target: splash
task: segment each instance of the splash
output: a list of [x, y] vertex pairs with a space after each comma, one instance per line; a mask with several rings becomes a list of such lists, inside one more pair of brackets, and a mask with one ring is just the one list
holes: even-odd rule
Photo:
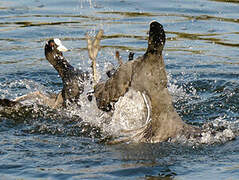
[[90, 6], [88, 7], [93, 8], [94, 4], [95, 3], [91, 1], [93, 0], [80, 0], [81, 9], [82, 8], [84, 8], [84, 6], [88, 6], [86, 7]]
[[142, 134], [144, 130], [147, 126], [151, 119], [150, 120], [150, 115], [151, 109], [150, 104], [147, 98], [144, 94], [137, 91], [132, 90], [134, 89], [129, 89], [129, 91], [123, 96], [125, 97], [120, 97], [118, 101], [115, 105], [114, 107], [115, 109], [113, 113], [110, 121], [106, 130], [108, 132], [115, 138], [115, 141], [120, 142], [131, 142], [138, 141], [141, 137]]
[[[14, 119], [18, 122], [22, 122], [28, 125], [24, 130], [24, 132], [33, 133], [39, 133], [58, 134], [74, 136], [81, 136], [95, 138], [110, 138], [116, 140], [119, 142], [134, 142], [142, 136], [142, 133], [150, 120], [150, 101], [140, 93], [131, 89], [124, 95], [126, 96], [120, 98], [118, 102], [114, 104], [115, 110], [112, 112], [105, 112], [98, 109], [96, 102], [96, 100], [93, 95], [93, 90], [91, 80], [84, 82], [85, 90], [81, 96], [77, 104], [73, 104], [67, 108], [51, 109], [45, 106], [37, 99], [29, 99], [23, 102], [23, 106], [12, 108], [6, 108], [0, 107], [0, 117], [6, 117], [10, 119]], [[191, 144], [208, 144], [223, 143], [235, 139], [235, 137], [239, 135], [239, 121], [227, 121], [224, 117], [219, 117], [213, 121], [206, 123], [201, 127], [202, 133], [198, 136], [191, 136], [189, 137], [181, 136], [168, 140], [171, 142], [177, 142]], [[170, 92], [174, 98], [174, 102], [188, 97], [189, 101], [192, 96], [196, 96], [196, 90], [190, 91], [191, 95], [187, 93], [183, 86], [176, 85], [176, 82], [169, 81], [168, 87]], [[40, 89], [42, 93], [47, 93], [45, 87], [39, 85], [33, 81], [22, 80], [10, 83], [9, 86], [14, 87], [21, 86], [29, 91], [38, 90]], [[109, 65], [105, 63], [103, 69], [107, 69]], [[90, 101], [88, 95], [92, 95]]]
[[49, 90], [49, 88], [44, 86], [40, 84], [35, 81], [27, 79], [23, 79], [21, 80], [15, 80], [10, 82], [6, 81], [7, 82], [0, 82], [0, 91], [1, 93], [0, 98], [6, 98], [15, 99], [15, 98], [24, 94], [25, 94], [36, 91], [40, 91], [45, 92]]
[[174, 102], [176, 102], [180, 100], [190, 100], [194, 97], [197, 97], [197, 92], [195, 88], [191, 86], [192, 87], [187, 87], [187, 88], [189, 91], [189, 93], [187, 93], [185, 88], [183, 86], [177, 85], [177, 80], [172, 78], [172, 74], [168, 73], [167, 77], [168, 79], [168, 89], [170, 93], [172, 96]]

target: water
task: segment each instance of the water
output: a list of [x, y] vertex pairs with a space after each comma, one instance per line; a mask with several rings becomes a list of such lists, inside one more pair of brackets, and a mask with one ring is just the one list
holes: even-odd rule
[[[56, 1], [30, 0], [21, 1], [13, 0], [9, 1], [1, 0], [0, 7], [0, 98], [14, 98], [24, 94], [38, 90], [45, 92], [57, 92], [61, 90], [61, 82], [56, 72], [45, 59], [43, 49], [44, 43], [50, 38], [60, 38], [65, 46], [73, 50], [64, 54], [75, 67], [85, 70], [89, 70], [89, 62], [86, 48], [85, 33], [95, 34], [98, 29], [104, 28], [105, 36], [101, 43], [102, 48], [98, 58], [99, 69], [103, 71], [108, 63], [117, 64], [113, 57], [115, 50], [119, 50], [123, 59], [127, 59], [128, 51], [132, 51], [138, 56], [143, 54], [147, 45], [147, 34], [149, 21], [157, 20], [165, 26], [167, 41], [164, 53], [166, 67], [169, 77], [169, 89], [173, 96], [176, 109], [184, 121], [192, 124], [201, 125], [207, 122], [211, 122], [229, 126], [238, 132], [239, 107], [238, 98], [239, 87], [238, 74], [239, 22], [238, 15], [239, 7], [238, 1], [214, 0], [171, 1], [101, 0]], [[210, 145], [203, 144], [195, 146], [171, 143], [149, 144], [130, 144], [108, 145], [98, 142], [103, 137], [100, 128], [82, 122], [71, 112], [65, 112], [59, 117], [59, 112], [49, 112], [47, 116], [42, 116], [44, 109], [39, 115], [29, 112], [15, 118], [6, 116], [0, 118], [0, 169], [1, 179], [167, 179], [239, 179], [239, 139]]]

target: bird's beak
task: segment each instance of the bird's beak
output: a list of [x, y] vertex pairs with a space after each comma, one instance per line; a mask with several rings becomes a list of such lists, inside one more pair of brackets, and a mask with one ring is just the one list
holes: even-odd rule
[[61, 52], [65, 52], [69, 50], [64, 46], [62, 44], [60, 40], [56, 38], [55, 40], [54, 38], [54, 41], [58, 47], [56, 48]]
[[56, 48], [61, 52], [65, 52], [69, 50], [64, 46], [61, 44], [61, 45]]

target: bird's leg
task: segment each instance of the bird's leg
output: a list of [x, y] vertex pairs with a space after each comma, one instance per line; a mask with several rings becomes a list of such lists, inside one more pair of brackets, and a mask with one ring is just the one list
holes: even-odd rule
[[123, 63], [123, 61], [120, 55], [119, 51], [116, 51], [115, 56], [117, 60], [119, 65], [122, 65]]
[[86, 34], [87, 44], [89, 45], [87, 45], [89, 57], [92, 61], [92, 69], [94, 85], [97, 83], [98, 83], [99, 79], [99, 73], [97, 72], [96, 65], [96, 59], [98, 52], [100, 48], [100, 41], [103, 35], [103, 30], [100, 30], [97, 34], [94, 40], [92, 42], [92, 40], [88, 34]]
[[46, 105], [52, 108], [60, 107], [62, 104], [63, 102], [62, 95], [61, 91], [59, 94], [46, 95], [42, 93], [40, 91], [36, 91], [19, 97], [15, 98], [17, 99], [12, 100], [17, 103], [20, 103], [27, 100], [38, 100], [45, 105]]
[[130, 51], [128, 57], [128, 61], [130, 61], [134, 59], [134, 54], [136, 54]]

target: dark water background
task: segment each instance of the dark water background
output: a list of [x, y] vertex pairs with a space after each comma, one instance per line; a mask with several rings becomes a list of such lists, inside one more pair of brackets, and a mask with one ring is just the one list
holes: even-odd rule
[[[109, 62], [116, 63], [112, 57], [118, 49], [125, 60], [129, 51], [134, 51], [137, 57], [143, 54], [147, 45], [147, 34], [149, 21], [156, 20], [163, 24], [167, 35], [167, 41], [164, 54], [167, 71], [170, 78], [169, 88], [175, 99], [175, 106], [183, 119], [189, 123], [200, 124], [216, 120], [233, 124], [239, 117], [238, 109], [239, 105], [239, 16], [239, 1], [235, 0], [183, 0], [157, 1], [149, 0], [145, 1], [139, 0], [71, 0], [67, 1], [59, 0], [44, 1], [40, 0], [0, 0], [0, 98], [13, 98], [36, 90], [58, 92], [61, 88], [61, 82], [55, 71], [45, 60], [43, 49], [45, 41], [53, 37], [60, 38], [65, 46], [73, 50], [65, 54], [74, 66], [85, 70], [89, 70], [89, 62], [86, 48], [85, 33], [95, 34], [96, 29], [104, 28], [105, 36], [102, 42], [102, 47], [98, 60], [100, 69], [104, 69], [105, 63]], [[232, 141], [210, 145], [189, 146], [185, 145], [165, 143], [157, 144], [130, 144], [109, 146], [97, 142], [98, 134], [94, 128], [86, 131], [70, 118], [66, 119], [23, 117], [19, 119], [0, 117], [0, 179], [129, 179], [235, 179], [239, 179], [239, 142], [238, 138]]]

